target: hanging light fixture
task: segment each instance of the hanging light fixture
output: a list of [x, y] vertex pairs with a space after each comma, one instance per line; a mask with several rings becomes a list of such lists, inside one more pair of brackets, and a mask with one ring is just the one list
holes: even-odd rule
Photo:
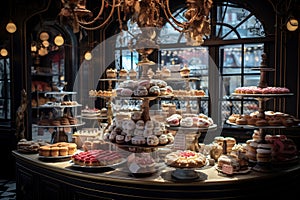
[[91, 60], [92, 59], [92, 55], [91, 51], [86, 51], [84, 55], [85, 60]]
[[292, 31], [294, 31], [298, 29], [298, 20], [293, 17], [289, 17], [289, 18], [286, 24], [287, 30]]
[[0, 54], [2, 57], [6, 57], [8, 54], [8, 52], [6, 48], [2, 48], [0, 51]]
[[62, 46], [64, 43], [64, 39], [61, 35], [57, 35], [54, 39], [54, 43], [58, 46]]
[[16, 25], [11, 21], [6, 25], [6, 30], [10, 33], [15, 33], [17, 29]]
[[[102, 28], [112, 20], [115, 10], [117, 14], [120, 30], [128, 31], [127, 22], [130, 19], [137, 24], [140, 28], [151, 27], [159, 28], [162, 27], [164, 19], [168, 21], [174, 29], [185, 34], [188, 43], [192, 45], [201, 45], [203, 42], [203, 37], [210, 34], [210, 25], [209, 14], [213, 1], [211, 0], [186, 0], [187, 11], [185, 12], [184, 16], [186, 20], [184, 22], [180, 22], [173, 16], [169, 6], [169, 0], [110, 0], [112, 1], [101, 0], [101, 5], [99, 5], [99, 10], [95, 17], [91, 11], [86, 8], [86, 0], [62, 0], [63, 6], [59, 15], [72, 20], [75, 27], [79, 26], [87, 30], [94, 30]], [[164, 17], [160, 15], [163, 13]], [[104, 17], [104, 11], [106, 15]]]
[[40, 40], [45, 41], [47, 41], [49, 38], [49, 34], [46, 32], [41, 32], [39, 36]]

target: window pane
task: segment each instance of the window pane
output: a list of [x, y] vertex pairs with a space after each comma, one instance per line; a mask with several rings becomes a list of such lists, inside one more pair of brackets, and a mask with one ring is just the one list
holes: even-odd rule
[[257, 86], [259, 82], [260, 78], [260, 75], [245, 75], [244, 78], [244, 86]]
[[4, 81], [0, 81], [0, 98], [1, 98], [5, 97], [4, 93], [5, 89], [4, 86], [5, 88], [4, 83]]
[[208, 50], [206, 47], [196, 47], [194, 48], [177, 48], [165, 50], [161, 50], [161, 57], [160, 62], [162, 66], [166, 66], [170, 68], [176, 67], [181, 68], [182, 68], [186, 63], [190, 70], [190, 77], [196, 77], [200, 78], [200, 81], [196, 83], [194, 87], [198, 89], [201, 87], [202, 88], [208, 88], [208, 63], [209, 59]]
[[238, 76], [224, 76], [223, 79], [224, 91], [225, 89], [224, 94], [225, 96], [229, 96], [233, 93], [236, 88], [241, 86], [241, 75], [236, 75]]
[[[218, 13], [220, 13], [217, 18], [217, 23], [221, 24], [224, 26], [217, 26], [217, 32], [222, 39], [237, 39], [238, 37], [243, 38], [247, 38], [260, 37], [265, 36], [264, 30], [262, 25], [258, 19], [249, 11], [243, 8], [237, 7], [232, 4], [229, 3], [228, 6], [219, 6], [218, 9]], [[225, 26], [223, 25], [225, 24], [229, 24], [229, 25], [234, 28], [229, 28], [229, 26]]]
[[241, 46], [235, 46], [231, 45], [233, 46], [225, 46], [220, 48], [220, 53], [221, 61], [224, 61], [220, 63], [222, 67], [223, 65], [222, 74], [234, 74], [241, 73]]
[[[252, 67], [256, 67], [260, 66], [261, 62], [261, 56], [263, 53], [263, 44], [247, 44], [245, 45], [244, 64], [247, 69], [248, 69]], [[251, 69], [250, 72], [251, 70], [253, 74], [253, 72]], [[246, 73], [246, 70], [245, 71]]]

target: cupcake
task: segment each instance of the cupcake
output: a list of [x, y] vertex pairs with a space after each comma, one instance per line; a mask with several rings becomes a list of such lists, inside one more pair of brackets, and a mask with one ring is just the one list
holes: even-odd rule
[[188, 78], [190, 73], [190, 69], [186, 66], [188, 65], [184, 65], [184, 66], [180, 71], [180, 73], [181, 77], [186, 78]]
[[113, 69], [111, 68], [106, 70], [106, 74], [107, 78], [116, 78], [117, 74], [117, 73], [116, 69]]
[[68, 154], [68, 147], [62, 146], [60, 147], [59, 148], [59, 156], [67, 156]]
[[129, 72], [125, 69], [121, 69], [119, 72], [119, 77], [122, 79], [127, 79], [128, 73]]
[[60, 147], [55, 146], [51, 147], [50, 154], [52, 157], [56, 157], [59, 156], [59, 148]]

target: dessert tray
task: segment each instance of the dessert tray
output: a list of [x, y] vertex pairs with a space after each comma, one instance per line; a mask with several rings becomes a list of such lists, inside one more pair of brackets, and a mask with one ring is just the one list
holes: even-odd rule
[[274, 94], [276, 93], [268, 94], [269, 93], [265, 94], [250, 94], [236, 93], [232, 93], [232, 96], [236, 96], [251, 97], [262, 97], [260, 98], [269, 97], [274, 97], [287, 96], [291, 96], [295, 94], [292, 93], [278, 93]]
[[267, 129], [271, 129], [275, 128], [278, 129], [282, 128], [286, 128], [287, 127], [282, 125], [274, 126], [269, 125], [265, 126], [261, 126], [249, 125], [241, 125], [231, 122], [228, 120], [226, 120], [226, 123], [230, 125], [241, 127], [246, 128], [258, 128], [256, 127]]

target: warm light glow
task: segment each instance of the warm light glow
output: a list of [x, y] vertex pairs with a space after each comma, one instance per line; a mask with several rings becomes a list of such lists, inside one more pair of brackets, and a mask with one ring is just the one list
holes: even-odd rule
[[48, 54], [48, 52], [47, 48], [42, 48], [44, 47], [40, 48], [38, 51], [38, 53], [40, 56], [44, 56]]
[[8, 55], [8, 51], [4, 48], [3, 47], [0, 51], [0, 55], [4, 57], [6, 57]]
[[54, 42], [57, 46], [62, 46], [64, 43], [64, 38], [60, 35], [59, 35], [55, 37]]
[[39, 36], [42, 41], [45, 41], [49, 39], [49, 34], [46, 32], [41, 32], [40, 36]]
[[9, 22], [6, 27], [6, 29], [9, 33], [13, 33], [16, 32], [17, 28], [15, 24], [13, 22]]
[[32, 42], [31, 47], [31, 52], [37, 52], [37, 44], [34, 42]]
[[92, 55], [90, 51], [87, 51], [84, 56], [85, 60], [91, 60], [92, 59]]
[[49, 43], [49, 42], [46, 40], [42, 42], [43, 46], [47, 48], [47, 46], [48, 48], [50, 44]]
[[298, 29], [298, 20], [294, 18], [290, 18], [287, 23], [286, 26], [289, 31], [294, 31]]

